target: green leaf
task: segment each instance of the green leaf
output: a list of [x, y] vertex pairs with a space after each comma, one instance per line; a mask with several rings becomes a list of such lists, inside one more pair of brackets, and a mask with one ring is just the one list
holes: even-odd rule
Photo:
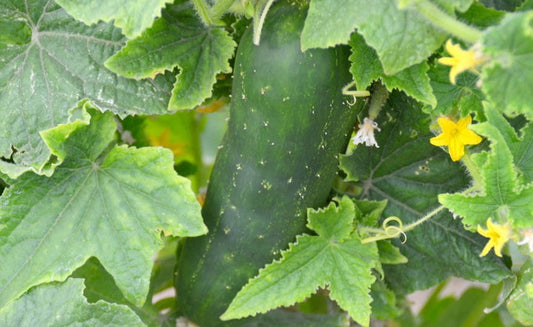
[[399, 248], [395, 246], [389, 241], [381, 241], [377, 242], [381, 264], [397, 264], [408, 263], [408, 258], [401, 254]]
[[484, 123], [471, 127], [477, 132], [488, 137], [491, 141], [491, 152], [483, 166], [477, 168], [481, 170], [484, 187], [482, 194], [466, 195], [460, 193], [452, 194], [443, 194], [439, 196], [439, 201], [454, 213], [463, 217], [463, 222], [468, 229], [475, 230], [478, 225], [485, 226], [487, 219], [492, 217], [492, 220], [501, 224], [509, 221], [516, 227], [531, 227], [530, 218], [533, 214], [531, 203], [533, 199], [533, 184], [523, 188], [518, 186], [517, 175], [513, 163], [513, 156], [500, 130], [495, 126], [489, 123]]
[[355, 208], [352, 201], [344, 196], [337, 207], [332, 203], [326, 209], [315, 211], [310, 209], [308, 213], [309, 227], [317, 232], [317, 236], [299, 235], [296, 242], [289, 245], [289, 249], [283, 252], [281, 260], [268, 265], [264, 268], [240, 290], [221, 319], [225, 320], [234, 319], [265, 312], [276, 307], [290, 305], [303, 300], [318, 288], [328, 286], [330, 297], [336, 301], [340, 307], [347, 311], [354, 320], [364, 326], [368, 326], [370, 318], [370, 287], [375, 279], [371, 270], [379, 265], [376, 243], [362, 244], [356, 233], [352, 233]]
[[336, 313], [338, 314], [309, 314], [289, 311], [281, 309], [278, 309], [257, 317], [243, 324], [242, 327], [270, 327], [274, 326], [291, 327], [299, 327], [303, 326], [308, 327], [347, 327], [350, 323], [349, 318], [344, 314]]
[[406, 94], [417, 100], [427, 104], [433, 107], [437, 104], [431, 88], [427, 74], [429, 67], [426, 62], [411, 66], [393, 75], [388, 75], [384, 73], [381, 63], [374, 49], [368, 46], [359, 34], [353, 32], [349, 44], [352, 49], [352, 54], [349, 59], [352, 63], [350, 70], [353, 76], [359, 90], [366, 89], [374, 81], [380, 78], [383, 82], [389, 91], [396, 89], [404, 91]]
[[487, 29], [482, 38], [482, 52], [491, 58], [489, 63], [483, 67], [481, 77], [483, 90], [498, 109], [509, 115], [520, 113], [524, 114], [531, 119], [533, 115], [533, 94], [528, 87], [533, 84], [533, 10], [528, 12], [509, 14], [504, 18], [500, 25]]
[[[520, 6], [515, 9], [518, 11], [525, 11], [533, 9], [533, 0], [524, 0]], [[514, 0], [512, 1], [516, 1], [520, 2], [520, 0]], [[502, 1], [503, 0], [498, 0], [500, 1]], [[497, 0], [493, 0], [496, 1], [498, 1]], [[486, 1], [488, 0], [484, 0]]]
[[179, 1], [178, 4], [172, 5], [163, 10], [162, 17], [154, 22], [153, 26], [138, 37], [129, 41], [125, 47], [106, 62], [106, 67], [123, 76], [138, 79], [152, 77], [166, 70], [171, 71], [178, 66], [180, 71], [175, 84], [169, 104], [169, 110], [190, 109], [198, 105], [211, 96], [213, 85], [216, 81], [216, 75], [223, 72], [227, 73], [232, 72], [228, 60], [232, 57], [236, 44], [225, 30], [218, 27], [205, 26], [198, 17], [191, 3]]
[[[92, 257], [72, 273], [71, 278], [77, 278], [84, 279], [85, 288], [83, 294], [89, 303], [95, 303], [102, 300], [108, 303], [113, 303], [128, 306], [134, 312], [149, 326], [159, 326], [158, 322], [161, 318], [158, 312], [152, 306], [151, 301], [147, 301], [142, 308], [136, 306], [126, 299], [116, 284], [112, 275], [110, 275], [95, 257]], [[152, 294], [149, 294], [149, 300]]]
[[371, 293], [370, 293], [373, 300], [371, 304], [372, 310], [372, 317], [378, 319], [391, 319], [396, 317], [402, 312], [396, 305], [396, 297], [395, 293], [388, 289], [383, 279], [377, 279], [372, 286]]
[[102, 301], [95, 303], [88, 303], [83, 296], [83, 281], [79, 279], [69, 279], [63, 283], [54, 283], [38, 286], [4, 308], [0, 313], [0, 325], [5, 326], [31, 327], [38, 326], [85, 326], [90, 327], [107, 326], [111, 327], [136, 326], [141, 327], [145, 326], [137, 316], [127, 306], [107, 303]]
[[[451, 161], [448, 154], [429, 143], [429, 138], [434, 135], [429, 131], [430, 119], [420, 111], [420, 105], [399, 92], [393, 92], [383, 110], [385, 115], [378, 116], [377, 120], [382, 130], [375, 135], [380, 148], [358, 147], [351, 156], [341, 156], [341, 168], [347, 173], [349, 180], [357, 180], [362, 189], [361, 198], [389, 200], [383, 216], [396, 216], [402, 219], [404, 225], [419, 219], [426, 213], [438, 206], [438, 194], [455, 191], [465, 188], [469, 181], [462, 167], [458, 164]], [[389, 286], [399, 294], [406, 294], [419, 289], [424, 289], [441, 282], [452, 276], [457, 276], [471, 280], [478, 280], [490, 283], [496, 283], [509, 276], [510, 272], [502, 262], [494, 256], [480, 258], [479, 254], [486, 242], [485, 238], [465, 230], [460, 220], [453, 219], [448, 212], [443, 211], [422, 225], [406, 233], [407, 239], [403, 245], [399, 240], [392, 241], [409, 261], [404, 265], [384, 265], [385, 278]]]
[[158, 253], [154, 265], [150, 286], [153, 293], [157, 293], [174, 287], [174, 274], [177, 262], [177, 258], [176, 254], [178, 247], [179, 237], [172, 237], [165, 240], [165, 245]]
[[356, 217], [356, 224], [365, 226], [369, 226], [373, 227], [377, 226], [382, 215], [385, 209], [387, 204], [387, 200], [379, 201], [360, 200], [356, 200], [352, 199], [355, 205]]
[[108, 22], [113, 21], [114, 26], [122, 28], [122, 33], [129, 38], [133, 38], [137, 36], [144, 30], [152, 25], [154, 19], [161, 15], [161, 10], [167, 2], [171, 4], [172, 0], [145, 1], [141, 0], [129, 1], [125, 4], [119, 0], [84, 1], [78, 0], [57, 0], [57, 3], [63, 7], [70, 15], [88, 25], [96, 23], [100, 21]]
[[526, 1], [522, 0], [480, 0], [481, 3], [486, 6], [490, 8], [494, 8], [498, 10], [512, 11], [519, 6], [524, 3], [527, 3], [527, 0]]
[[533, 182], [533, 124], [529, 123], [520, 130], [520, 137], [508, 121], [494, 108], [489, 104], [485, 103], [486, 109], [486, 115], [489, 123], [498, 129], [511, 153], [513, 157], [513, 162], [515, 170], [518, 172], [518, 179], [519, 183], [526, 185]]
[[355, 207], [353, 203], [346, 198], [343, 198], [339, 207], [336, 207], [333, 203], [324, 209], [320, 209], [316, 211], [312, 210], [308, 210], [308, 222], [307, 227], [315, 231], [320, 236], [329, 240], [342, 241], [348, 238], [352, 232], [353, 228], [353, 221], [355, 214]]
[[[52, 173], [45, 165], [51, 154], [40, 137], [39, 132], [67, 121], [69, 109], [75, 106], [78, 101], [84, 98], [90, 98], [101, 111], [111, 111], [122, 116], [129, 114], [157, 114], [166, 112], [170, 94], [171, 82], [169, 78], [163, 76], [153, 81], [135, 81], [119, 77], [106, 69], [103, 64], [108, 57], [123, 46], [124, 40], [118, 29], [109, 24], [100, 23], [89, 27], [76, 21], [52, 1], [40, 0], [30, 1], [16, 1], [0, 0], [0, 21], [9, 24], [10, 28], [0, 30], [0, 129], [2, 133], [0, 140], [0, 159], [12, 159], [12, 163], [4, 162], [2, 170], [14, 178], [29, 170], [48, 175]], [[14, 29], [19, 29], [18, 35], [10, 36]]]
[[524, 184], [528, 184], [533, 182], [533, 125], [530, 121], [528, 125], [521, 130], [521, 136], [518, 143], [513, 144], [511, 148], [513, 155], [515, 166], [519, 171], [519, 180]]
[[[203, 235], [207, 230], [201, 219], [200, 208], [191, 189], [189, 180], [174, 174], [172, 152], [159, 148], [143, 148], [139, 149], [113, 145], [115, 126], [112, 113], [100, 114], [92, 108], [90, 125], [79, 121], [74, 122], [76, 128], [62, 125], [42, 133], [52, 152], [64, 161], [50, 178], [27, 173], [18, 178], [1, 196], [0, 225], [6, 225], [0, 232], [0, 262], [5, 262], [0, 273], [0, 307], [17, 297], [33, 286], [45, 282], [63, 280], [90, 257], [95, 256], [112, 276], [127, 300], [138, 306], [145, 301], [149, 286], [150, 275], [153, 264], [152, 256], [163, 245], [160, 234], [187, 236]], [[85, 110], [83, 106], [76, 110]]]
[[76, 278], [84, 279], [85, 288], [83, 294], [90, 303], [94, 303], [100, 300], [110, 303], [125, 304], [129, 304], [128, 300], [124, 298], [122, 293], [114, 281], [113, 276], [110, 275], [95, 257], [92, 257], [72, 273], [71, 277]]
[[470, 24], [483, 28], [489, 27], [493, 25], [497, 25], [503, 18], [506, 12], [497, 10], [491, 8], [487, 8], [478, 2], [474, 2], [470, 8], [466, 12], [458, 14], [458, 18], [466, 21]]
[[518, 284], [509, 297], [507, 301], [507, 307], [509, 311], [513, 316], [516, 319], [525, 325], [533, 325], [533, 266], [532, 261], [530, 258], [522, 267], [520, 272]]
[[455, 86], [449, 82], [449, 68], [443, 65], [438, 64], [431, 67], [428, 73], [430, 79], [431, 87], [436, 98], [437, 106], [433, 109], [428, 106], [424, 107], [424, 111], [432, 114], [432, 116], [447, 115], [465, 117], [470, 114], [475, 113], [477, 120], [482, 119], [484, 116], [482, 101], [484, 97], [481, 91], [476, 85], [478, 77], [472, 73], [466, 72], [457, 76]]
[[493, 306], [497, 300], [499, 292], [499, 287], [492, 287], [487, 290], [474, 287], [468, 289], [457, 299], [452, 296], [443, 297], [439, 294], [442, 288], [437, 289], [438, 291], [432, 295], [420, 313], [419, 318], [421, 322], [420, 326], [429, 327], [444, 327], [467, 326], [504, 326], [498, 321], [498, 312], [493, 312], [488, 315], [496, 319], [496, 323], [492, 325], [483, 324], [482, 321], [486, 320], [488, 316], [484, 313], [484, 309]]
[[357, 28], [358, 33], [362, 34], [368, 45], [375, 49], [382, 63], [384, 72], [389, 75], [393, 75], [410, 66], [423, 61], [433, 53], [442, 43], [446, 35], [428, 22], [415, 11], [398, 9], [395, 0], [375, 0], [369, 6], [368, 1], [358, 0], [312, 0], [302, 34], [302, 50], [319, 47], [324, 48], [339, 44], [347, 44], [351, 33]]

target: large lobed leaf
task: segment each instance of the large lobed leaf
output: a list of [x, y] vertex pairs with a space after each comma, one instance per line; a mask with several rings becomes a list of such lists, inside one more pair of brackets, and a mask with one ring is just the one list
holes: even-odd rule
[[371, 4], [363, 0], [312, 0], [302, 34], [302, 49], [320, 47], [324, 48], [338, 44], [346, 44], [355, 28], [365, 39], [368, 45], [375, 49], [381, 61], [385, 74], [392, 75], [410, 66], [423, 61], [433, 53], [444, 41], [445, 35], [415, 11], [398, 9], [396, 0], [374, 0]]
[[[420, 112], [420, 105], [400, 93], [393, 91], [384, 110], [386, 114], [378, 117], [377, 121], [382, 129], [376, 138], [381, 148], [358, 147], [350, 156], [341, 157], [341, 167], [347, 172], [349, 180], [360, 181], [363, 191], [362, 196], [372, 199], [388, 199], [388, 204], [384, 212], [385, 216], [397, 216], [406, 224], [417, 220], [433, 209], [438, 206], [438, 194], [460, 190], [468, 186], [468, 179], [462, 167], [452, 162], [447, 153], [429, 143], [429, 139], [432, 135], [429, 131], [430, 119]], [[404, 294], [420, 289], [424, 289], [443, 281], [452, 275], [471, 280], [478, 280], [490, 283], [496, 283], [512, 275], [500, 260], [494, 256], [480, 258], [479, 255], [486, 241], [483, 237], [465, 230], [460, 220], [454, 218], [447, 212], [442, 211], [427, 222], [406, 233], [407, 237], [405, 244], [394, 242], [408, 259], [407, 264], [397, 265], [384, 265], [385, 277], [388, 283], [397, 293]]]
[[67, 121], [69, 109], [75, 106], [78, 101], [89, 97], [100, 110], [113, 112], [123, 116], [129, 114], [158, 114], [166, 112], [170, 93], [171, 81], [163, 76], [153, 81], [136, 81], [122, 78], [106, 69], [103, 64], [106, 59], [123, 46], [123, 37], [118, 29], [109, 24], [100, 23], [89, 27], [75, 20], [51, 0], [19, 1], [0, 0], [0, 84], [0, 158], [6, 159], [11, 158], [12, 162], [0, 161], [0, 169], [14, 178], [30, 168], [39, 173], [51, 174], [45, 165], [49, 158], [50, 153], [38, 133]]
[[83, 281], [79, 279], [69, 279], [63, 283], [54, 283], [39, 286], [31, 290], [26, 294], [0, 311], [0, 326], [30, 327], [41, 326], [76, 326], [97, 327], [101, 326], [114, 327], [121, 327], [125, 326], [138, 327], [145, 326], [136, 314], [125, 305], [113, 304], [102, 301], [95, 303], [88, 303], [83, 294]]
[[171, 4], [172, 0], [153, 0], [149, 1], [139, 0], [130, 0], [126, 2], [119, 0], [83, 1], [79, 0], [57, 0], [57, 3], [61, 5], [68, 13], [78, 20], [82, 21], [89, 25], [101, 21], [109, 22], [113, 20], [114, 25], [122, 29], [122, 33], [129, 38], [133, 38], [152, 25], [154, 19], [161, 15], [161, 10], [167, 2]]
[[117, 285], [127, 299], [136, 305], [141, 305], [144, 301], [149, 288], [150, 275], [153, 264], [152, 257], [157, 250], [162, 247], [161, 232], [168, 235], [193, 236], [204, 234], [207, 230], [200, 215], [200, 208], [191, 189], [189, 180], [174, 174], [172, 152], [159, 148], [129, 148], [125, 146], [113, 146], [112, 141], [116, 129], [112, 113], [100, 114], [85, 103], [74, 110], [83, 112], [72, 117], [86, 117], [85, 108], [90, 110], [90, 123], [80, 120], [43, 132], [43, 137], [53, 153], [63, 162], [50, 178], [27, 173], [16, 179], [0, 198], [0, 263], [0, 308], [33, 286], [46, 282], [63, 280], [92, 256], [96, 257], [114, 278]]
[[225, 320], [234, 319], [265, 312], [276, 307], [290, 305], [303, 300], [321, 287], [327, 286], [330, 292], [330, 297], [336, 301], [340, 307], [346, 310], [354, 320], [364, 326], [368, 326], [370, 319], [370, 288], [375, 279], [371, 269], [379, 267], [379, 257], [376, 243], [362, 244], [358, 235], [352, 232], [354, 218], [356, 214], [354, 203], [345, 196], [336, 207], [332, 202], [326, 209], [316, 211], [308, 210], [308, 227], [317, 232], [317, 236], [299, 235], [295, 243], [290, 244], [289, 249], [283, 252], [280, 260], [266, 266], [240, 290], [221, 319]]
[[126, 77], [140, 79], [154, 76], [166, 70], [171, 71], [178, 66], [180, 71], [173, 89], [168, 109], [190, 109], [198, 105], [211, 96], [217, 73], [231, 73], [231, 68], [228, 61], [232, 56], [236, 45], [228, 33], [221, 28], [204, 25], [189, 2], [177, 1], [177, 4], [168, 6], [163, 12], [163, 17], [155, 21], [152, 27], [148, 29], [140, 36], [128, 42], [126, 46], [106, 62], [106, 67]]
[[482, 70], [482, 89], [499, 110], [508, 114], [523, 113], [531, 119], [533, 115], [533, 94], [530, 90], [533, 83], [533, 11], [508, 14], [499, 25], [489, 28], [482, 37], [482, 50], [484, 54], [490, 57], [490, 61]]

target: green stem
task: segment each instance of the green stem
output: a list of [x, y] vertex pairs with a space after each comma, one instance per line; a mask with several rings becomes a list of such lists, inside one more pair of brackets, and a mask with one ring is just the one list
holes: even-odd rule
[[211, 9], [211, 20], [214, 21], [218, 21], [227, 10], [231, 7], [234, 2], [234, 0], [218, 0], [213, 6]]
[[357, 230], [361, 232], [372, 233], [378, 233], [382, 232], [382, 230], [381, 228], [377, 228], [367, 227], [362, 226], [357, 228]]
[[368, 114], [368, 117], [373, 120], [377, 118], [387, 99], [389, 95], [387, 88], [379, 81], [374, 84], [374, 88], [372, 92]]
[[200, 18], [205, 25], [209, 26], [213, 24], [213, 20], [211, 16], [211, 10], [209, 6], [205, 1], [206, 0], [192, 0], [192, 1], [197, 12]]
[[482, 33], [481, 31], [458, 20], [454, 17], [446, 13], [436, 5], [427, 0], [413, 1], [413, 7], [431, 23], [458, 38], [470, 43], [476, 43], [481, 37]]
[[255, 7], [255, 12], [253, 20], [253, 42], [255, 45], [259, 45], [262, 28], [268, 12], [271, 6], [275, 0], [267, 0], [263, 6], [264, 1], [258, 3], [259, 10]]
[[483, 179], [481, 173], [481, 172], [472, 160], [470, 155], [465, 148], [465, 153], [462, 159], [462, 163], [464, 164], [471, 176], [473, 180], [473, 186], [474, 190], [478, 189], [479, 187], [480, 189], [483, 184]]
[[405, 232], [409, 231], [433, 217], [438, 213], [444, 209], [445, 209], [445, 207], [441, 205], [423, 217], [416, 221], [412, 223], [405, 226], [402, 230]]
[[198, 166], [196, 173], [194, 175], [194, 180], [192, 184], [193, 191], [197, 194], [199, 193], [203, 172], [202, 150], [201, 137], [201, 127], [200, 116], [195, 113], [197, 112], [191, 111], [192, 119], [192, 142], [191, 147], [193, 150], [193, 154], [195, 162]]

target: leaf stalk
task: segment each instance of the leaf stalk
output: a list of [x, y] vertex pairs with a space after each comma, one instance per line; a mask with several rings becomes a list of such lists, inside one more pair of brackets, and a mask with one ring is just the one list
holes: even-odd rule
[[199, 16], [203, 23], [207, 26], [209, 26], [213, 24], [213, 20], [211, 14], [211, 9], [205, 0], [192, 0], [194, 6]]
[[411, 6], [415, 9], [431, 23], [437, 27], [449, 33], [458, 38], [470, 43], [474, 43], [480, 40], [483, 32], [476, 28], [466, 24], [458, 20], [445, 12], [439, 7], [433, 3], [427, 0], [420, 0], [418, 1], [412, 1]]

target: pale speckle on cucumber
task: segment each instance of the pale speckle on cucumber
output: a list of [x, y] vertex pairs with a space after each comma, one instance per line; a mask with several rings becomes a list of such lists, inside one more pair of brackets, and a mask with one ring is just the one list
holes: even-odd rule
[[264, 180], [261, 182], [261, 186], [262, 185], [264, 189], [269, 190], [272, 188], [272, 184], [266, 180]]

